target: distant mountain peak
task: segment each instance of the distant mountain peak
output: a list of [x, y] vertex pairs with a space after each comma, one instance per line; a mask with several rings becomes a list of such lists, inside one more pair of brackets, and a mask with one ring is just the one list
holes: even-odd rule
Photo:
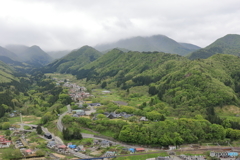
[[185, 55], [191, 52], [197, 50], [193, 47], [191, 48], [183, 46], [174, 40], [164, 35], [158, 34], [156, 35], [144, 37], [138, 36], [126, 39], [122, 39], [116, 42], [107, 44], [97, 45], [95, 48], [100, 51], [104, 51], [113, 49], [114, 48], [123, 48], [127, 50], [138, 51], [140, 52], [147, 51], [153, 52], [154, 51], [169, 53], [177, 54], [181, 55]]

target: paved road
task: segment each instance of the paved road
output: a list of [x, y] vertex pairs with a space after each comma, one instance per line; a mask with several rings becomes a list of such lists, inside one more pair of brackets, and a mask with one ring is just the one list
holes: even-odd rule
[[20, 128], [18, 129], [23, 130], [24, 130], [24, 125], [22, 119], [22, 114], [20, 112], [20, 121], [21, 119]]
[[57, 127], [60, 132], [64, 131], [63, 130], [62, 119], [67, 113], [71, 113], [72, 110], [70, 105], [67, 105], [67, 111], [63, 113], [63, 114], [59, 116], [57, 123]]

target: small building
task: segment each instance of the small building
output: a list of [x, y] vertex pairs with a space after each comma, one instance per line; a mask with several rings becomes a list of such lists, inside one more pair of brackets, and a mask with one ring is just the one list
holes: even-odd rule
[[72, 110], [72, 112], [74, 112], [79, 116], [84, 116], [86, 114], [84, 110]]
[[49, 141], [47, 145], [47, 147], [52, 148], [53, 148], [57, 145], [55, 141]]
[[103, 140], [100, 142], [100, 146], [104, 148], [110, 147], [111, 146], [111, 142], [107, 140]]
[[88, 106], [101, 106], [101, 103], [89, 103]]
[[111, 91], [105, 90], [101, 92], [104, 94], [108, 94], [112, 92]]
[[11, 141], [6, 139], [5, 138], [3, 135], [0, 135], [0, 148], [5, 148], [10, 146], [11, 145]]
[[141, 121], [147, 121], [149, 120], [145, 117], [141, 117], [140, 120]]
[[64, 152], [67, 148], [67, 146], [63, 144], [61, 145], [57, 145], [57, 147], [56, 147], [58, 151], [63, 151], [64, 149]]
[[176, 150], [176, 146], [170, 145], [169, 148], [169, 150]]
[[135, 148], [131, 148], [127, 149], [132, 153], [135, 153], [136, 149], [135, 151]]
[[162, 157], [158, 156], [160, 157], [156, 157], [155, 160], [170, 160], [170, 158], [168, 157]]
[[136, 150], [135, 148], [136, 152], [142, 152], [146, 150], [143, 148], [136, 148]]
[[69, 145], [67, 146], [71, 149], [74, 149], [78, 146], [74, 145]]
[[33, 150], [29, 149], [27, 149], [23, 151], [25, 155], [29, 155], [33, 154]]
[[75, 150], [76, 152], [80, 151], [85, 152], [86, 150], [83, 145], [78, 145]]

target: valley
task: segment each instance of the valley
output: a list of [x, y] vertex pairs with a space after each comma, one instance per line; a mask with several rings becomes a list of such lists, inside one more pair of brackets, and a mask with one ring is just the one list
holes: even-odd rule
[[[164, 43], [169, 41], [177, 48], [182, 45], [179, 52], [186, 54], [193, 50], [189, 55], [185, 56], [159, 51], [133, 51], [129, 48], [123, 49], [121, 45], [114, 49], [108, 48], [106, 52], [101, 52], [87, 45], [71, 51], [66, 55], [53, 61], [39, 46], [9, 46], [0, 50], [10, 55], [0, 54], [3, 61], [0, 62], [0, 130], [5, 149], [0, 150], [3, 157], [12, 156], [9, 149], [13, 149], [16, 157], [45, 157], [59, 159], [110, 157], [117, 160], [124, 159], [145, 159], [160, 156], [167, 158], [174, 153], [173, 158], [178, 159], [180, 155], [200, 154], [209, 158], [210, 151], [220, 152], [224, 151], [239, 152], [240, 132], [240, 59], [238, 55], [238, 42], [239, 35], [226, 35], [202, 50], [196, 46], [184, 43], [178, 43], [163, 36], [158, 36], [145, 38], [136, 38], [102, 47], [111, 47], [118, 44], [131, 44], [134, 39], [142, 43], [147, 43], [149, 47], [155, 44], [155, 40], [164, 40]], [[19, 60], [17, 56], [11, 60], [14, 54], [25, 54]], [[208, 56], [196, 57], [203, 52]], [[218, 51], [222, 47], [222, 52]]]

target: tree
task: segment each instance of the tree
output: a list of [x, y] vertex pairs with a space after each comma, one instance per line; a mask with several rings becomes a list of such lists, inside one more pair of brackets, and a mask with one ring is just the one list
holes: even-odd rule
[[6, 136], [10, 136], [11, 132], [10, 130], [6, 130], [5, 133]]
[[4, 122], [2, 125], [2, 129], [5, 130], [9, 129], [10, 125], [10, 123], [8, 122]]
[[105, 83], [104, 81], [101, 85], [102, 88], [105, 88], [107, 85], [106, 81]]
[[22, 154], [19, 149], [4, 149], [4, 151], [1, 156], [2, 159], [10, 160], [8, 159], [12, 160], [17, 159], [22, 159]]
[[105, 118], [106, 118], [106, 116], [102, 114], [98, 114], [97, 117], [97, 119], [101, 120]]
[[63, 132], [63, 138], [66, 140], [70, 140], [71, 138], [70, 132], [68, 128], [64, 128], [62, 134]]
[[38, 134], [42, 134], [43, 131], [42, 130], [41, 125], [38, 125], [36, 129], [37, 133]]

